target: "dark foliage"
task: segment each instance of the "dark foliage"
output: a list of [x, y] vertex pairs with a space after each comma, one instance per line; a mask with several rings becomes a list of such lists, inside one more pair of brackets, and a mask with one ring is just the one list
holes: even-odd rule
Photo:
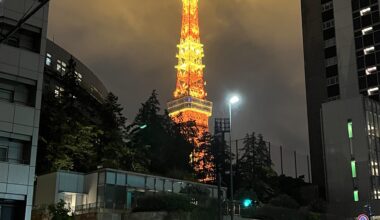
[[174, 211], [179, 212], [177, 211], [190, 212], [196, 207], [191, 202], [191, 201], [190, 197], [178, 194], [149, 194], [151, 195], [147, 195], [137, 198], [136, 205], [136, 206], [133, 210], [133, 212], [142, 212], [165, 211], [172, 212]]

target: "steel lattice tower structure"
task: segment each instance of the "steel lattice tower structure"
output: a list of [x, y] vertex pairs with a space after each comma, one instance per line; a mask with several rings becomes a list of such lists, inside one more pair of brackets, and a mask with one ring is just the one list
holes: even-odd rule
[[[208, 120], [212, 113], [212, 102], [206, 100], [207, 94], [205, 90], [204, 70], [205, 66], [202, 62], [204, 55], [203, 45], [200, 41], [199, 16], [198, 11], [198, 4], [199, 0], [182, 0], [183, 6], [182, 24], [180, 44], [177, 46], [179, 51], [176, 56], [178, 59], [178, 63], [175, 67], [177, 70], [177, 77], [176, 88], [173, 95], [173, 100], [168, 103], [169, 114], [174, 120], [184, 122], [195, 121], [200, 137], [204, 132], [208, 131]], [[195, 160], [203, 155], [193, 155]]]

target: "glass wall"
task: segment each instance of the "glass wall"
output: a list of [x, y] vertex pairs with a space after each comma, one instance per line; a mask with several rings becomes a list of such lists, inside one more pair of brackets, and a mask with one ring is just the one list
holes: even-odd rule
[[[131, 173], [120, 171], [107, 170], [98, 173], [98, 186], [97, 203], [98, 207], [110, 209], [127, 209], [132, 208], [136, 200], [136, 198], [148, 192], [183, 193], [183, 189], [187, 186], [191, 186], [195, 184], [202, 188], [207, 189], [211, 192], [216, 191], [216, 187], [181, 181], [162, 177]], [[214, 196], [214, 193], [210, 193], [210, 196]]]

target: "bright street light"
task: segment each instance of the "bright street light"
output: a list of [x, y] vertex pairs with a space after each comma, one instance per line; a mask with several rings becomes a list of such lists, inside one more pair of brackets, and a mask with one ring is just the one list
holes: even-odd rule
[[230, 104], [235, 104], [240, 101], [240, 98], [239, 97], [235, 95], [236, 96], [231, 97], [229, 101]]

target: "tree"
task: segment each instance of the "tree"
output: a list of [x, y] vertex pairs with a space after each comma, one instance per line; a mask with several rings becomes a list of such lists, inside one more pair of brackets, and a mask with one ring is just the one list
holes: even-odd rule
[[242, 157], [239, 162], [237, 169], [237, 180], [238, 178], [237, 184], [238, 188], [245, 190], [252, 189], [257, 195], [259, 200], [265, 202], [269, 200], [274, 194], [274, 190], [271, 185], [270, 180], [271, 177], [276, 175], [271, 166], [272, 166], [268, 149], [262, 135], [257, 136], [253, 132], [251, 136], [247, 134], [244, 142], [243, 153]]
[[206, 132], [201, 137], [198, 141], [198, 145], [194, 150], [193, 154], [200, 156], [200, 158], [196, 160], [195, 158], [193, 162], [193, 167], [197, 169], [195, 171], [196, 179], [200, 180], [204, 180], [208, 182], [215, 182], [216, 176], [216, 164], [215, 155], [213, 149], [215, 145], [214, 142], [212, 135], [210, 133]]
[[48, 210], [52, 220], [67, 220], [74, 219], [68, 214], [71, 212], [70, 208], [66, 208], [66, 203], [61, 199], [57, 204], [51, 205], [48, 206]]
[[184, 173], [190, 172], [189, 157], [194, 146], [182, 131], [189, 129], [189, 125], [180, 123], [175, 123], [169, 116], [166, 110], [163, 115], [159, 113], [160, 107], [156, 91], [153, 91], [151, 95], [145, 103], [143, 103], [133, 123], [134, 126], [140, 126], [144, 125], [145, 129], [139, 129], [133, 132], [131, 139], [132, 148], [137, 151], [142, 162], [150, 172], [163, 175], [167, 175], [175, 171], [181, 171]]
[[85, 126], [77, 122], [72, 125], [64, 124], [63, 127], [63, 134], [58, 142], [52, 142], [48, 143], [47, 148], [48, 153], [47, 158], [51, 163], [51, 170], [54, 171], [63, 169], [64, 170], [71, 170], [81, 172], [88, 172], [94, 169], [95, 150], [94, 144], [102, 133], [102, 132], [95, 127], [91, 126]]

